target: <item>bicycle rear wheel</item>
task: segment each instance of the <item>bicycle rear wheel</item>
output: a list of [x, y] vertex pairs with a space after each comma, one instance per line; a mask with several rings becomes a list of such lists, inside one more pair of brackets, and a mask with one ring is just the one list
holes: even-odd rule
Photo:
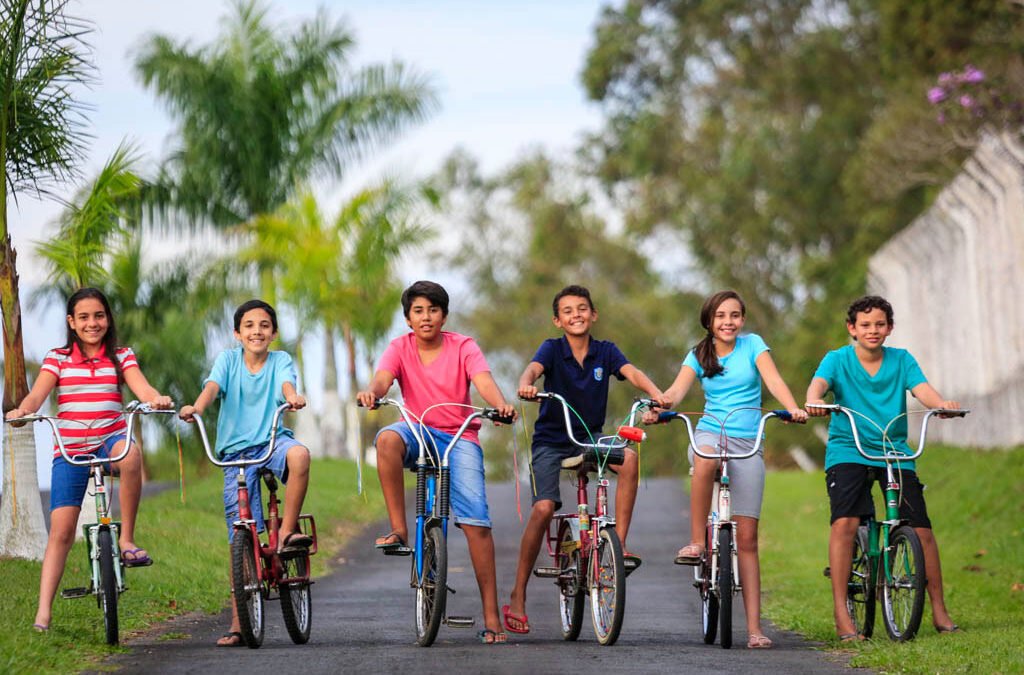
[[705, 538], [705, 551], [702, 555], [700, 563], [695, 569], [695, 584], [700, 594], [702, 606], [702, 632], [704, 644], [713, 644], [717, 635], [719, 611], [719, 602], [716, 593], [712, 591], [712, 578], [711, 559], [712, 551], [711, 544], [712, 538], [710, 525]]
[[261, 646], [264, 636], [264, 602], [263, 591], [256, 560], [251, 532], [247, 529], [238, 528], [234, 532], [232, 547], [232, 569], [234, 600], [236, 605], [242, 637], [247, 646], [254, 649]]
[[867, 526], [860, 526], [855, 537], [850, 576], [848, 581], [846, 605], [857, 632], [867, 638], [872, 637], [875, 620], [876, 594], [876, 581], [873, 576], [872, 562], [868, 556], [869, 546], [869, 535]]
[[592, 620], [596, 636], [600, 644], [607, 646], [614, 644], [618, 637], [622, 626], [626, 597], [625, 574], [622, 547], [616, 531], [611, 525], [600, 529], [598, 542], [593, 554], [596, 558], [596, 565], [591, 565], [589, 571], [597, 577], [591, 580], [590, 588]]
[[99, 584], [98, 603], [104, 618], [105, 638], [108, 645], [117, 645], [119, 641], [118, 596], [117, 580], [114, 565], [120, 563], [115, 561], [111, 530], [103, 528], [98, 533], [99, 565]]
[[568, 519], [563, 519], [560, 525], [555, 556], [559, 574], [556, 583], [559, 589], [559, 613], [563, 640], [576, 641], [581, 631], [585, 597], [583, 590], [585, 575], [580, 563], [581, 559], [579, 545]]
[[429, 526], [425, 533], [422, 565], [422, 575], [417, 579], [416, 590], [416, 621], [417, 645], [424, 647], [430, 646], [435, 639], [445, 612], [447, 589], [446, 581], [447, 573], [447, 551], [445, 537], [440, 525]]
[[732, 531], [727, 527], [722, 527], [719, 532], [718, 565], [718, 581], [720, 640], [722, 648], [729, 649], [732, 645], [732, 609], [733, 587], [732, 544]]
[[[290, 637], [295, 644], [305, 644], [309, 640], [311, 629], [311, 602], [310, 581], [286, 583], [280, 589], [281, 607], [285, 626]], [[309, 573], [309, 556], [305, 555], [282, 559], [283, 573], [285, 578], [308, 577]]]
[[906, 641], [914, 638], [920, 625], [923, 611], [926, 581], [923, 550], [917, 534], [910, 526], [900, 526], [893, 531], [890, 538], [889, 567], [890, 576], [880, 581], [882, 588], [883, 619], [890, 638], [897, 641]]

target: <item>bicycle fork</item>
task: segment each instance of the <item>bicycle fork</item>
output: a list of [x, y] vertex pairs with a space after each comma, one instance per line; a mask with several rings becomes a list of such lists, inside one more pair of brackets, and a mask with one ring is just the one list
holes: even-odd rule
[[[717, 512], [714, 506], [709, 516], [709, 526], [711, 530], [710, 548], [704, 553], [710, 557], [710, 587], [715, 593], [719, 593], [719, 561], [720, 539], [719, 534], [724, 526], [732, 532], [731, 547], [729, 558], [732, 567], [733, 593], [743, 590], [739, 570], [736, 537], [736, 522], [731, 520], [731, 499], [728, 474], [721, 476], [721, 482], [715, 480], [713, 487], [711, 503], [717, 506]], [[694, 571], [699, 573], [699, 565]]]

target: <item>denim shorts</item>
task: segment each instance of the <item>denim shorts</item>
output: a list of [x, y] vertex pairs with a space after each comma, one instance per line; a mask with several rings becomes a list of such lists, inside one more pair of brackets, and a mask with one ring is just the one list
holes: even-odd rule
[[[759, 519], [760, 515], [765, 485], [766, 470], [763, 458], [763, 449], [747, 459], [730, 460], [728, 464], [731, 504], [733, 515], [743, 516]], [[706, 455], [708, 446], [718, 452], [721, 434], [697, 429], [694, 440]], [[745, 454], [753, 449], [756, 439], [725, 437], [729, 454]], [[688, 457], [692, 466], [695, 461], [695, 455], [692, 448], [688, 448]]]
[[[449, 461], [451, 481], [450, 505], [456, 525], [467, 525], [491, 528], [485, 489], [485, 475], [482, 447], [471, 441], [460, 439], [449, 453]], [[388, 431], [398, 434], [405, 445], [404, 467], [414, 470], [419, 454], [419, 437], [403, 420], [379, 430], [378, 435]], [[427, 426], [415, 425], [418, 431], [421, 427], [433, 441], [427, 440], [428, 451], [436, 457], [435, 451], [443, 453], [454, 436]]]
[[[283, 483], [287, 482], [287, 469], [286, 456], [289, 448], [303, 445], [292, 437], [280, 436], [275, 440], [275, 448], [267, 462], [262, 465], [251, 465], [246, 467], [246, 481], [249, 492], [250, 509], [259, 531], [266, 529], [262, 510], [261, 491], [262, 482], [259, 478], [259, 469], [266, 467]], [[238, 467], [223, 467], [224, 478], [223, 498], [229, 543], [233, 538], [234, 524], [239, 518], [238, 490], [237, 485]], [[244, 458], [254, 458], [265, 454], [270, 442], [257, 446], [253, 446], [220, 458], [223, 461], [232, 461]]]
[[[86, 490], [91, 478], [91, 468], [87, 466], [76, 466], [69, 463], [60, 454], [53, 459], [51, 470], [50, 510], [68, 506], [81, 507]], [[109, 457], [116, 444], [126, 440], [126, 434], [116, 434], [105, 440], [93, 454], [97, 457]], [[110, 475], [110, 463], [102, 465], [104, 474]]]

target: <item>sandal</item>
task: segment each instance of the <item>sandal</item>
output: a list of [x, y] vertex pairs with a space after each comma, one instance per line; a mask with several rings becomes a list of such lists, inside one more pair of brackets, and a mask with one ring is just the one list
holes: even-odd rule
[[839, 634], [838, 638], [841, 643], [861, 642], [866, 640], [866, 637], [864, 635], [857, 633], [846, 633], [844, 634]]
[[241, 633], [237, 631], [232, 631], [226, 633], [219, 638], [216, 643], [217, 647], [240, 647], [245, 646]]
[[[381, 543], [375, 543], [375, 547], [381, 550], [386, 555], [409, 556], [412, 552], [412, 548], [409, 547], [404, 539], [395, 531], [391, 532], [378, 538], [380, 540], [385, 540]], [[395, 541], [387, 541], [393, 538]]]
[[44, 633], [49, 630], [49, 626], [38, 623], [34, 623], [32, 627], [34, 631], [40, 633]]
[[301, 552], [311, 546], [313, 542], [312, 537], [300, 531], [294, 531], [284, 537], [278, 550], [279, 553], [290, 553]]
[[676, 565], [699, 565], [704, 552], [704, 548], [702, 544], [690, 543], [679, 550], [674, 561]]
[[494, 645], [495, 644], [507, 644], [507, 636], [505, 632], [497, 632], [489, 629], [485, 629], [478, 632], [477, 637], [482, 644]]
[[511, 612], [510, 605], [507, 604], [502, 607], [503, 621], [505, 628], [510, 632], [518, 634], [528, 634], [530, 631], [528, 616], [524, 613], [523, 615], [517, 615]]
[[146, 550], [141, 548], [133, 548], [121, 551], [121, 558], [122, 564], [126, 567], [142, 567], [152, 565], [153, 563]]
[[623, 560], [626, 576], [628, 576], [642, 564], [642, 560], [640, 556], [634, 553], [627, 551], [623, 551]]
[[762, 634], [749, 634], [747, 646], [748, 649], [767, 649], [772, 648], [773, 644], [771, 639]]
[[936, 625], [934, 626], [937, 633], [942, 634], [956, 633], [961, 632], [960, 627], [954, 623], [949, 626], [942, 626]]

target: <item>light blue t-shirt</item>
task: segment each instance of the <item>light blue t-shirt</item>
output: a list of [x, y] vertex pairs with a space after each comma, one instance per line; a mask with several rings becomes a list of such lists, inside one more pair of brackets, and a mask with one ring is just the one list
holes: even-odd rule
[[770, 349], [758, 334], [738, 335], [733, 351], [718, 360], [725, 370], [714, 377], [705, 377], [694, 350], [689, 351], [682, 364], [694, 370], [701, 383], [706, 399], [704, 414], [696, 429], [718, 434], [723, 431], [719, 421], [724, 421], [727, 436], [735, 438], [755, 438], [761, 414], [758, 410], [743, 410], [728, 414], [738, 408], [760, 408], [762, 400], [761, 393], [761, 378], [755, 363], [757, 356]]
[[[894, 418], [906, 412], [906, 392], [927, 381], [915, 359], [907, 350], [884, 347], [881, 366], [875, 376], [870, 376], [860, 363], [852, 344], [825, 354], [813, 377], [824, 379], [833, 393], [835, 402], [866, 415], [874, 424], [856, 415], [857, 429], [862, 448], [869, 453], [882, 451], [882, 430]], [[864, 459], [856, 449], [849, 420], [844, 414], [838, 413], [831, 416], [824, 468], [843, 463], [853, 463], [884, 466], [884, 462]], [[902, 417], [890, 427], [887, 435], [896, 450], [911, 453], [907, 441], [907, 418]], [[900, 468], [914, 470], [914, 462], [901, 462]]]
[[[285, 402], [282, 387], [285, 382], [296, 383], [296, 374], [291, 356], [283, 351], [269, 351], [267, 360], [258, 373], [251, 373], [245, 365], [242, 347], [238, 347], [220, 353], [216, 359], [209, 376], [203, 383], [214, 382], [219, 386], [218, 397], [221, 403], [217, 426], [216, 453], [218, 457], [233, 454], [244, 449], [265, 444], [270, 441], [270, 428], [276, 408]], [[291, 430], [280, 424], [277, 432], [278, 436], [294, 437]]]

